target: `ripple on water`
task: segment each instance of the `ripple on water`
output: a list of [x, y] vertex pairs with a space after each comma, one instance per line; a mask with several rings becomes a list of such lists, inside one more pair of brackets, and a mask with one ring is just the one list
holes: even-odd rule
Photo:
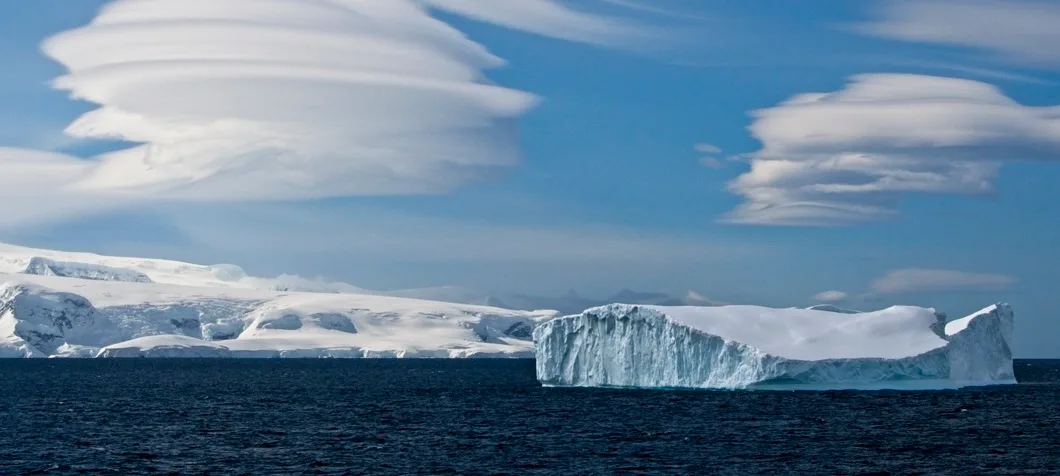
[[1021, 361], [1016, 364], [1019, 386], [931, 392], [800, 392], [648, 391], [542, 388], [535, 382], [531, 361], [249, 361], [213, 360], [57, 361], [0, 361], [0, 473], [29, 474], [350, 474], [584, 474], [625, 472], [648, 474], [1060, 474], [1060, 413], [1060, 361]]

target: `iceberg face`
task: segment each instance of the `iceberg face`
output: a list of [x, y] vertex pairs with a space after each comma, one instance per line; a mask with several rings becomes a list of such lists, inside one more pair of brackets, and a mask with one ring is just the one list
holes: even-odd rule
[[851, 314], [809, 309], [773, 309], [753, 306], [697, 307], [634, 306], [617, 304], [588, 310], [581, 314], [553, 319], [538, 326], [534, 331], [538, 380], [549, 386], [603, 386], [607, 387], [729, 389], [754, 388], [951, 388], [969, 385], [1014, 383], [1010, 345], [1013, 315], [1010, 308], [1002, 303], [946, 325], [946, 333], [938, 332], [939, 317], [933, 310], [913, 307], [894, 307], [874, 312]]
[[1015, 382], [1010, 346], [1014, 324], [1013, 312], [1009, 306], [1001, 304], [986, 308], [975, 314], [949, 322], [945, 325], [945, 333], [949, 342], [948, 347], [951, 379], [970, 385], [997, 382]]

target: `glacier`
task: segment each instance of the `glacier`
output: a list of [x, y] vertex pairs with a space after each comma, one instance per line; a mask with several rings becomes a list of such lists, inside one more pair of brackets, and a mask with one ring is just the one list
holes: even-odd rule
[[440, 302], [376, 293], [345, 283], [287, 275], [271, 278], [250, 277], [238, 265], [202, 265], [161, 259], [116, 257], [85, 253], [38, 249], [0, 243], [0, 358], [113, 357], [322, 358], [410, 358], [533, 357], [532, 329], [539, 321], [555, 317], [556, 311], [516, 311], [478, 305]]
[[288, 292], [253, 289], [195, 287], [146, 283], [86, 280], [52, 276], [0, 275], [0, 358], [95, 357], [210, 357], [259, 358], [312, 357], [373, 358], [384, 357], [461, 358], [470, 357], [533, 358], [531, 329], [540, 321], [556, 316], [554, 311], [531, 312], [361, 294]]
[[965, 317], [946, 322], [945, 315], [927, 307], [897, 306], [873, 312], [845, 313], [827, 309], [775, 309], [756, 306], [674, 307], [616, 304], [594, 308], [577, 315], [559, 317], [543, 322], [534, 331], [537, 379], [545, 386], [718, 389], [934, 389], [1016, 383], [1012, 365], [1011, 340], [1014, 316], [1010, 306], [1001, 302]]

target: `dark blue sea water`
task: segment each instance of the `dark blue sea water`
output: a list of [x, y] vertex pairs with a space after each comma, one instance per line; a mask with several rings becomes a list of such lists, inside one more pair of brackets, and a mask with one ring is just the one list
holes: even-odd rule
[[0, 361], [0, 474], [633, 474], [1060, 474], [1060, 361], [1018, 361], [1018, 386], [953, 391], [909, 392], [813, 392], [647, 391], [541, 388], [534, 379], [533, 361], [149, 360]]

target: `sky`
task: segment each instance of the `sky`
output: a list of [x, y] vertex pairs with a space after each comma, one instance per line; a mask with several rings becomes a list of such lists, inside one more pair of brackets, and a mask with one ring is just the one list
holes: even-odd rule
[[825, 301], [863, 310], [910, 303], [962, 316], [998, 301], [1010, 302], [1017, 314], [1016, 353], [1018, 357], [1059, 357], [1060, 205], [1060, 51], [1042, 45], [1060, 44], [1060, 3], [1028, 0], [824, 0], [810, 3], [612, 0], [41, 0], [0, 4], [0, 164], [0, 240], [29, 246], [240, 265], [257, 276], [289, 273], [347, 281], [367, 289], [395, 289], [450, 285], [497, 291], [604, 296], [623, 288], [678, 293], [691, 289], [722, 302], [800, 307]]

